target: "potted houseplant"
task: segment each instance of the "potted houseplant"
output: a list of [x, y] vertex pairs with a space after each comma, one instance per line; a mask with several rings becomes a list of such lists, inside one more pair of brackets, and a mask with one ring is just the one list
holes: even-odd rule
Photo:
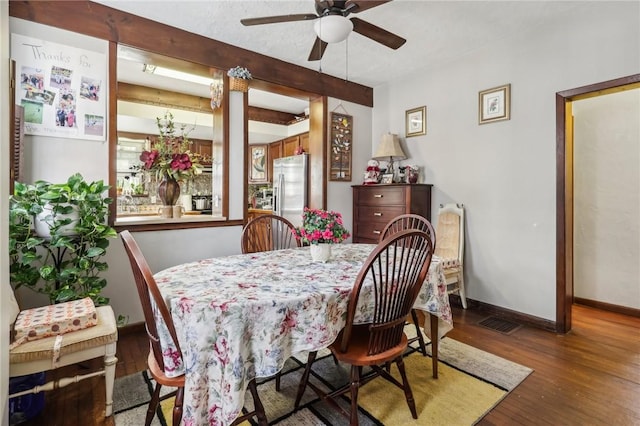
[[[89, 297], [98, 305], [108, 304], [108, 299], [100, 294], [107, 281], [99, 275], [109, 267], [101, 260], [109, 244], [108, 239], [116, 236], [116, 231], [107, 224], [108, 207], [112, 200], [104, 195], [109, 187], [101, 181], [87, 183], [80, 174], [73, 174], [65, 183], [55, 184], [40, 180], [33, 184], [15, 183], [14, 193], [10, 200], [9, 233], [10, 282], [16, 289], [24, 286], [36, 292], [47, 295], [51, 304]], [[36, 222], [43, 222], [36, 227]]]
[[331, 245], [340, 243], [351, 236], [343, 224], [342, 215], [337, 212], [305, 207], [303, 214], [303, 223], [301, 227], [295, 228], [293, 235], [305, 245], [311, 245], [311, 256], [314, 261], [326, 262], [330, 258], [331, 252]]
[[230, 90], [245, 92], [248, 90], [248, 82], [252, 77], [251, 73], [246, 67], [237, 66], [228, 70], [227, 75], [229, 76]]

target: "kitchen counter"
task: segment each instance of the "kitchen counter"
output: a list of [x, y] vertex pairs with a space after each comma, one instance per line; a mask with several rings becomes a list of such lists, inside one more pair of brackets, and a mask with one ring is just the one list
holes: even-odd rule
[[267, 214], [271, 214], [274, 212], [271, 210], [249, 208], [248, 211], [249, 214], [260, 215]]

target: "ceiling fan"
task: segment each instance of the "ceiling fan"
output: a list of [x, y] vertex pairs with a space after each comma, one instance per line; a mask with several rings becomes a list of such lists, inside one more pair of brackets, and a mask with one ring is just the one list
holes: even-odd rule
[[350, 13], [357, 13], [386, 3], [392, 0], [375, 1], [371, 0], [348, 0], [344, 1], [332, 0], [315, 0], [315, 7], [317, 14], [295, 14], [241, 19], [241, 23], [246, 26], [296, 21], [317, 20], [314, 27], [317, 36], [308, 58], [309, 62], [321, 59], [328, 44], [342, 41], [346, 39], [352, 30], [360, 34], [392, 49], [398, 49], [407, 41], [403, 38], [356, 17], [346, 18]]

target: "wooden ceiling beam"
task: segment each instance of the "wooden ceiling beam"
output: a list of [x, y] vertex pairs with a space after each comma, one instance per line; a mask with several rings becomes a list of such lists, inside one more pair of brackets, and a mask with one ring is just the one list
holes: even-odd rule
[[248, 120], [252, 121], [256, 121], [276, 124], [287, 125], [292, 122], [295, 122], [296, 118], [296, 115], [291, 113], [262, 108], [256, 107], [248, 107]]
[[247, 67], [257, 80], [323, 96], [328, 96], [366, 106], [373, 107], [373, 89], [369, 87], [341, 79], [231, 45], [89, 1], [9, 1], [9, 16], [47, 25], [138, 48], [224, 70], [240, 65]]

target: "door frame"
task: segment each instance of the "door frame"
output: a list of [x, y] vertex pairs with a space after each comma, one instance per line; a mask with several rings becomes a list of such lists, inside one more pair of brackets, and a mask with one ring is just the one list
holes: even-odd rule
[[556, 333], [566, 333], [571, 330], [571, 307], [573, 303], [573, 192], [573, 130], [572, 101], [633, 89], [640, 88], [640, 73], [629, 76], [563, 91], [556, 93]]

